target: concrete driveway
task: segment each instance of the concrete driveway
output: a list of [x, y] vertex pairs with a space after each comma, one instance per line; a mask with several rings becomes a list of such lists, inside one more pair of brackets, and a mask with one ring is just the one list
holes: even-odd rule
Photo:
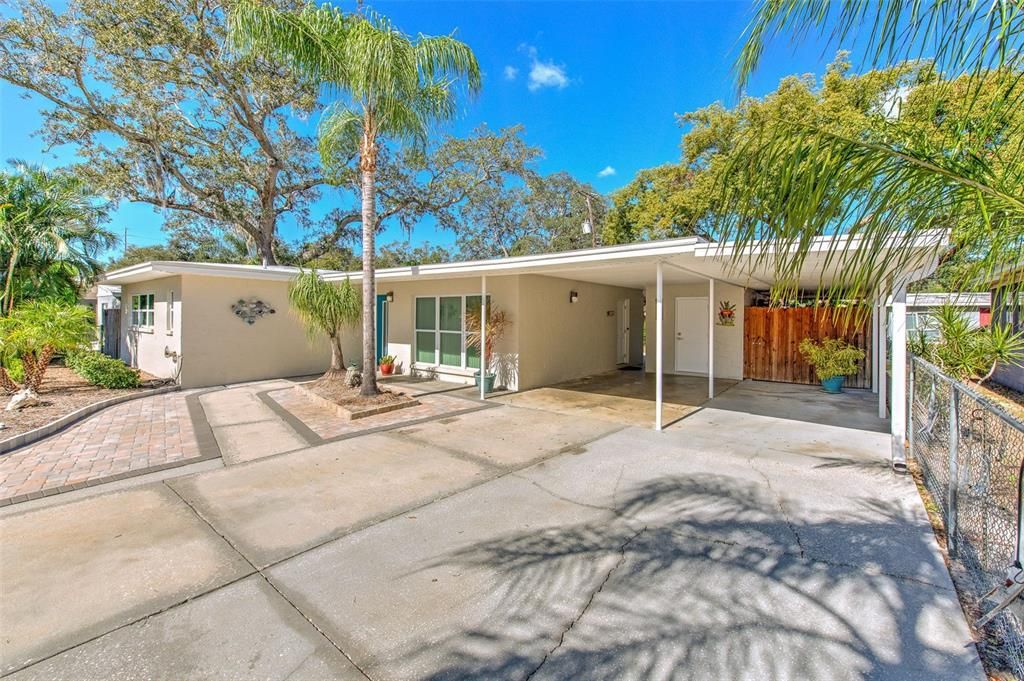
[[[913, 482], [887, 471], [887, 436], [870, 430], [783, 418], [787, 402], [797, 415], [806, 414], [808, 394], [743, 383], [662, 433], [591, 419], [505, 405], [308, 447], [275, 424], [269, 430], [282, 452], [247, 461], [246, 440], [231, 431], [231, 451], [243, 464], [155, 482], [144, 482], [67, 501], [30, 502], [0, 510], [0, 669], [15, 679], [866, 679], [981, 679], [985, 677]], [[232, 415], [232, 405], [224, 399], [209, 401], [215, 413]]]

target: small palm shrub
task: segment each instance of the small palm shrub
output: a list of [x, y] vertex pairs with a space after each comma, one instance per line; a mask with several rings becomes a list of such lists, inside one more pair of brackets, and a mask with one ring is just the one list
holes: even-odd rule
[[936, 365], [953, 377], [963, 381], [973, 380], [981, 383], [990, 378], [1000, 363], [1020, 365], [1024, 360], [1024, 332], [1014, 332], [1010, 326], [993, 325], [989, 328], [973, 328], [957, 308], [951, 305], [945, 305], [937, 310], [934, 316], [939, 332], [938, 339], [930, 341], [922, 336], [912, 347], [913, 352]]
[[[84, 347], [94, 338], [93, 313], [85, 307], [50, 301], [38, 301], [21, 305], [6, 317], [0, 317], [0, 387], [4, 392], [35, 396], [42, 382], [50, 362], [55, 353], [72, 351]], [[22, 378], [18, 382], [5, 367], [15, 358], [20, 361]]]
[[140, 387], [140, 373], [120, 360], [108, 357], [99, 352], [91, 351], [79, 351], [68, 353], [65, 357], [65, 364], [91, 384], [110, 389], [124, 389]]
[[865, 355], [864, 351], [851, 345], [843, 339], [833, 338], [824, 339], [820, 343], [806, 337], [799, 345], [799, 350], [804, 357], [815, 369], [817, 377], [823, 381], [836, 377], [856, 374], [858, 370], [858, 363], [864, 359]]

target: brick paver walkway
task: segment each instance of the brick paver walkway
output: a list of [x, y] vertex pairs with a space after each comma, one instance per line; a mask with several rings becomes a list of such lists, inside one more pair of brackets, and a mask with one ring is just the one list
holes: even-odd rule
[[400, 424], [424, 418], [443, 416], [445, 414], [479, 406], [468, 400], [441, 394], [416, 396], [420, 404], [410, 407], [350, 421], [345, 420], [306, 397], [298, 389], [288, 388], [269, 392], [269, 396], [279, 405], [300, 421], [320, 438], [325, 440], [366, 430]]
[[130, 401], [107, 409], [64, 431], [42, 441], [0, 456], [0, 503], [16, 501], [127, 476], [143, 470], [164, 467], [203, 456], [189, 413], [186, 398], [189, 392], [175, 392]]

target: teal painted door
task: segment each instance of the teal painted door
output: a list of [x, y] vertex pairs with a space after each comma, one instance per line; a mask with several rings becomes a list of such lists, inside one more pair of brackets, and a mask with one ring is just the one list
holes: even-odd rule
[[377, 295], [376, 302], [376, 360], [379, 364], [380, 359], [386, 354], [387, 344], [387, 316], [388, 308], [386, 300], [386, 295]]

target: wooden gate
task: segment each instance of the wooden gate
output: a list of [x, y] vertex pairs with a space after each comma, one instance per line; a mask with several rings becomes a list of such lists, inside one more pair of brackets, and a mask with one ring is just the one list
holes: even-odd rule
[[107, 308], [102, 311], [102, 321], [101, 350], [104, 354], [113, 358], [119, 358], [120, 342], [120, 330], [121, 310], [118, 308]]
[[744, 377], [749, 379], [807, 384], [819, 384], [812, 366], [805, 361], [798, 348], [801, 341], [808, 337], [817, 340], [833, 337], [843, 338], [865, 352], [865, 360], [861, 362], [858, 375], [847, 377], [847, 388], [871, 388], [871, 345], [870, 314], [849, 315], [843, 310], [837, 316], [830, 308], [786, 308], [746, 307], [744, 311]]

